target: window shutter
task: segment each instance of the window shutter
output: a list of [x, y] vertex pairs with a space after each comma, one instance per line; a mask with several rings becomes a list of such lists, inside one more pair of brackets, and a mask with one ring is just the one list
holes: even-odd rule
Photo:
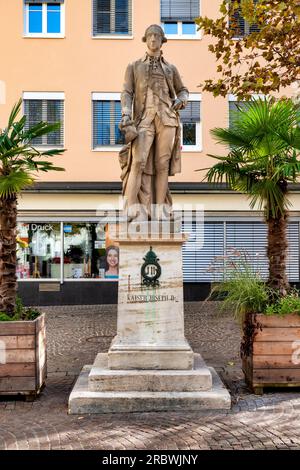
[[24, 100], [24, 112], [27, 118], [26, 121], [26, 130], [42, 121], [52, 124], [57, 122], [61, 123], [60, 129], [43, 136], [33, 139], [32, 144], [37, 145], [62, 146], [64, 133], [63, 123], [64, 111], [64, 100], [44, 100], [38, 99], [36, 100]]
[[110, 34], [111, 29], [110, 28], [111, 21], [110, 18], [110, 0], [93, 0], [93, 35], [104, 34]]
[[[24, 100], [24, 113], [26, 116], [26, 120], [25, 129], [27, 130], [37, 124], [43, 120], [42, 111], [42, 100]], [[33, 138], [32, 144], [35, 145], [42, 145], [42, 137], [38, 137], [34, 139]]]
[[[261, 273], [262, 277], [266, 279], [268, 275], [268, 261], [266, 253], [267, 243], [267, 226], [265, 223], [255, 222], [226, 222], [226, 247], [227, 253], [230, 248], [234, 248], [246, 251], [249, 256], [251, 265]], [[288, 239], [289, 247], [288, 251], [287, 270], [289, 281], [299, 281], [299, 223], [288, 223]]]
[[100, 146], [119, 145], [124, 144], [124, 137], [118, 127], [121, 117], [121, 105], [120, 101], [108, 100], [93, 100], [93, 147], [95, 148]]
[[93, 35], [95, 36], [105, 34], [132, 34], [132, 0], [93, 0]]
[[[188, 240], [184, 243], [182, 251], [183, 257], [183, 272], [184, 282], [209, 282], [222, 281], [223, 277], [223, 257], [225, 253], [230, 254], [230, 250], [239, 250], [242, 252], [246, 252], [249, 257], [249, 261], [253, 268], [261, 273], [262, 278], [266, 279], [268, 275], [268, 261], [266, 253], [267, 243], [267, 227], [265, 223], [259, 222], [222, 222], [204, 222], [204, 240], [202, 245], [203, 235], [201, 231], [201, 227], [197, 226], [195, 222], [184, 222], [183, 224], [183, 232], [190, 235]], [[288, 252], [287, 269], [288, 277], [290, 282], [299, 282], [299, 223], [295, 222], [288, 223], [288, 239], [289, 247]], [[224, 224], [226, 227], [226, 246], [224, 246]]]
[[183, 274], [184, 282], [209, 282], [223, 279], [222, 270], [210, 270], [210, 266], [216, 257], [222, 257], [224, 252], [224, 224], [221, 222], [206, 222], [203, 228], [194, 222], [184, 222], [183, 227], [183, 232], [189, 234], [189, 238], [187, 242], [184, 243], [182, 251], [183, 255]]
[[200, 16], [200, 0], [161, 0], [161, 21], [193, 21], [195, 18]]
[[243, 109], [247, 109], [248, 105], [248, 102], [244, 101], [229, 101], [229, 127], [233, 127], [235, 121], [236, 122], [238, 120], [239, 110], [239, 108]]
[[64, 2], [64, 0], [25, 0], [25, 4], [39, 4], [44, 3], [59, 4], [63, 4]]
[[245, 253], [249, 259], [249, 263], [254, 269], [260, 273], [263, 278], [266, 278], [268, 273], [268, 260], [266, 255], [267, 235], [267, 227], [264, 223], [258, 222], [226, 222], [226, 254], [229, 255], [232, 250], [241, 251], [241, 254]]
[[59, 130], [48, 134], [47, 139], [47, 145], [63, 145], [63, 141], [64, 131], [63, 124], [64, 104], [64, 100], [43, 100], [43, 105], [47, 110], [47, 117], [46, 119], [49, 124], [60, 122], [61, 124]]
[[200, 122], [200, 109], [201, 103], [198, 101], [189, 101], [184, 109], [180, 111], [180, 118], [182, 123]]
[[289, 242], [288, 253], [287, 272], [289, 281], [294, 281], [299, 282], [299, 223], [295, 222], [288, 223], [288, 244]]
[[229, 23], [232, 30], [234, 34], [234, 37], [243, 37], [245, 34], [245, 22], [244, 18], [243, 18], [240, 10], [236, 10], [233, 15], [233, 16], [229, 18]]
[[115, 33], [118, 34], [130, 34], [132, 33], [131, 26], [131, 19], [132, 15], [131, 10], [131, 0], [115, 0]]
[[249, 24], [248, 21], [243, 18], [241, 9], [237, 9], [239, 10], [236, 10], [231, 18], [229, 18], [229, 22], [232, 28], [233, 34], [234, 32], [234, 37], [243, 37], [251, 33], [255, 32], [259, 32], [260, 30], [257, 24]]

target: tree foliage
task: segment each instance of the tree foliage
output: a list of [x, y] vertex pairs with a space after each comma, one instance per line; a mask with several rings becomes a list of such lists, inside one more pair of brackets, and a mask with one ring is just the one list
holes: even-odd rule
[[[196, 20], [204, 35], [208, 35], [213, 39], [213, 43], [209, 45], [209, 49], [215, 56], [218, 62], [217, 69], [219, 77], [215, 79], [207, 79], [202, 86], [204, 91], [212, 92], [216, 96], [225, 96], [229, 93], [234, 93], [240, 99], [249, 99], [252, 93], [260, 93], [266, 95], [288, 86], [300, 79], [300, 0], [222, 0], [220, 7], [221, 16], [216, 19], [201, 17]], [[238, 39], [235, 39], [239, 13], [251, 26], [256, 24], [257, 28], [250, 28], [250, 33]]]

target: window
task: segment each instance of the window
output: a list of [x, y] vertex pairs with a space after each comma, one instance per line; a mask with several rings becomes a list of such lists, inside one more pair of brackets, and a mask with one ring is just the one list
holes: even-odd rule
[[59, 222], [19, 222], [17, 226], [18, 241], [17, 260], [17, 278], [21, 280], [48, 279], [56, 280], [93, 279], [102, 279], [117, 280], [119, 272], [119, 248], [111, 238], [111, 228], [116, 222], [107, 222], [107, 218], [103, 218], [100, 222]]
[[63, 227], [64, 235], [64, 279], [98, 278], [117, 279], [119, 266], [119, 251], [118, 247], [109, 241], [107, 224], [85, 223], [64, 223]]
[[24, 30], [26, 36], [33, 37], [64, 37], [64, 0], [45, 0], [41, 1], [31, 0], [25, 0]]
[[120, 94], [116, 93], [93, 93], [93, 149], [114, 150], [115, 146], [119, 146], [124, 144], [124, 137], [118, 127], [122, 116], [121, 109]]
[[96, 36], [116, 35], [121, 37], [132, 34], [132, 0], [93, 0], [93, 36], [98, 37]]
[[[239, 109], [243, 110], [245, 109], [246, 110], [249, 104], [249, 101], [238, 101], [236, 96], [232, 94], [231, 93], [228, 97], [229, 103], [229, 127], [232, 127], [235, 120], [238, 120], [239, 113]], [[253, 94], [252, 96], [252, 100], [259, 99], [267, 99], [266, 95], [260, 94]]]
[[[183, 244], [183, 270], [184, 282], [209, 282], [222, 281], [224, 270], [224, 261], [223, 256], [232, 254], [232, 250], [236, 250], [246, 253], [251, 266], [257, 271], [266, 279], [268, 272], [268, 262], [266, 250], [267, 242], [267, 227], [265, 223], [258, 221], [250, 220], [243, 222], [231, 220], [224, 220], [212, 221], [206, 220], [204, 223], [204, 237], [201, 233], [201, 227], [194, 221], [183, 221], [183, 232], [189, 234], [189, 239]], [[289, 242], [287, 265], [287, 271], [290, 282], [297, 282], [299, 278], [299, 222], [289, 222], [288, 227], [288, 244]], [[203, 239], [204, 243], [200, 243]]]
[[233, 125], [234, 121], [236, 121], [238, 118], [239, 109], [247, 109], [248, 103], [249, 102], [243, 101], [238, 101], [230, 100], [229, 103], [229, 125], [230, 129]]
[[200, 0], [161, 0], [161, 18], [162, 26], [167, 37], [172, 38], [200, 38], [199, 34], [197, 31], [197, 27], [194, 21], [195, 18], [200, 16]]
[[201, 120], [200, 116], [201, 110], [201, 96], [197, 94], [190, 94], [190, 100], [187, 104], [186, 108], [180, 112], [180, 116], [182, 127], [182, 141], [183, 151], [201, 151]]
[[[263, 223], [250, 221], [248, 222], [226, 222], [226, 250], [234, 249], [246, 251], [250, 263], [256, 271], [260, 272], [260, 273], [263, 278], [267, 278], [268, 272], [268, 262], [266, 250], [267, 244], [267, 225]], [[295, 281], [299, 279], [299, 223], [289, 222], [288, 227], [287, 236], [289, 245], [287, 263], [287, 272], [290, 281]]]
[[224, 253], [224, 231], [223, 222], [205, 222], [203, 229], [194, 221], [184, 221], [182, 232], [190, 235], [188, 239], [184, 244], [182, 249], [183, 261], [183, 274], [184, 282], [201, 282], [218, 281], [222, 280], [222, 271], [220, 268], [220, 272], [214, 271], [209, 271], [210, 264], [213, 263], [216, 257], [222, 257]]
[[241, 9], [237, 10], [236, 10], [232, 17], [229, 18], [229, 23], [232, 29], [235, 38], [241, 38], [250, 34], [254, 32], [258, 32], [259, 28], [257, 24], [251, 24], [246, 20], [243, 18]]
[[54, 223], [36, 222], [34, 223], [19, 223], [17, 227], [18, 238], [20, 241], [17, 252], [17, 275], [18, 279], [37, 279], [41, 278], [50, 279], [60, 279], [60, 266], [58, 261], [60, 256], [61, 246], [61, 236], [60, 223]]
[[52, 123], [60, 122], [61, 126], [59, 130], [55, 131], [43, 136], [33, 139], [32, 145], [39, 146], [62, 147], [64, 142], [64, 93], [45, 93], [25, 92], [23, 95], [24, 109], [24, 113], [26, 116], [26, 130], [42, 121]]

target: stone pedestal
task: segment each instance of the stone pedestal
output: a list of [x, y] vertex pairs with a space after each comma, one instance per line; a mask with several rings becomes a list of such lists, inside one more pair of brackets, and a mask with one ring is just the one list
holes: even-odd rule
[[146, 237], [144, 232], [130, 234], [120, 232], [117, 237], [120, 253], [117, 332], [107, 354], [98, 354], [93, 366], [85, 366], [69, 398], [69, 412], [74, 414], [139, 411], [221, 409], [230, 408], [230, 396], [213, 369], [207, 367], [199, 354], [194, 354], [184, 335], [182, 259], [181, 249], [186, 237], [179, 233], [166, 234], [161, 230]]

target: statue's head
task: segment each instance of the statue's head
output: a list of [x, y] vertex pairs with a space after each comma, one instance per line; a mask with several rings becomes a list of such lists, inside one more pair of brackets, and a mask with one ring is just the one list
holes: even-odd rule
[[159, 49], [161, 48], [162, 44], [167, 42], [167, 38], [166, 38], [163, 30], [160, 25], [154, 24], [149, 26], [146, 30], [144, 35], [142, 39], [142, 41], [147, 43], [147, 45], [150, 50]]

